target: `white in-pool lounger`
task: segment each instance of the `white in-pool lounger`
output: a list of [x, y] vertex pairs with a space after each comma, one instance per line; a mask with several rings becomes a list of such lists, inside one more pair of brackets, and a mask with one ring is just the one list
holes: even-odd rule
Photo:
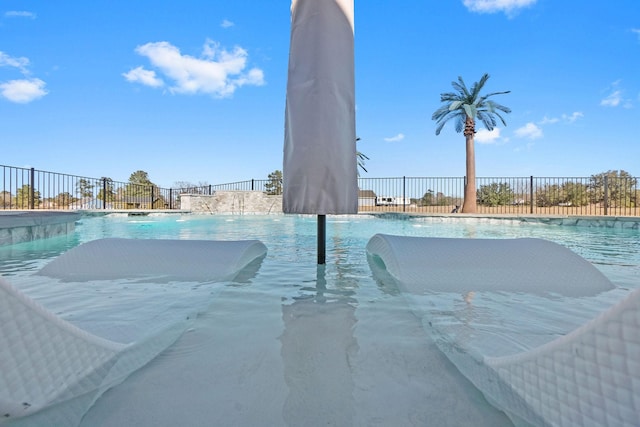
[[[41, 426], [76, 426], [88, 409], [102, 393], [121, 382], [130, 374], [144, 365], [169, 346], [186, 330], [194, 316], [188, 316], [153, 331], [148, 335], [134, 342], [119, 342], [107, 339], [77, 327], [57, 316], [24, 294], [5, 280], [0, 278], [0, 425]], [[39, 272], [43, 280], [77, 282], [96, 280], [134, 279], [151, 282], [156, 281], [212, 282], [234, 279], [246, 269], [256, 268], [266, 253], [266, 247], [257, 240], [235, 241], [142, 240], [138, 239], [102, 239], [81, 245], [56, 258]]]
[[[555, 426], [640, 426], [640, 288], [594, 319], [566, 334], [523, 351], [519, 349], [506, 355], [484, 354], [475, 346], [462, 341], [477, 339], [481, 333], [468, 323], [456, 325], [457, 318], [446, 320], [447, 311], [435, 309], [434, 321], [423, 319], [442, 350], [466, 377], [480, 389], [490, 402], [507, 413], [516, 425]], [[488, 292], [501, 297], [526, 301], [526, 295], [549, 295], [549, 302], [567, 297], [586, 298], [615, 288], [593, 265], [561, 245], [539, 239], [454, 239], [392, 236], [377, 234], [369, 240], [367, 250], [372, 271], [383, 281], [390, 281], [413, 301], [424, 306], [430, 304], [430, 296], [452, 293], [467, 296], [471, 292]], [[530, 322], [526, 328], [536, 328], [536, 323]], [[500, 329], [499, 323], [489, 327]]]

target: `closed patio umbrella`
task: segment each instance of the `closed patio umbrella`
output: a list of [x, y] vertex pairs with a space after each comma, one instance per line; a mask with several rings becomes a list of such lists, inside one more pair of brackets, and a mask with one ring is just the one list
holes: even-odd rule
[[285, 118], [285, 132], [283, 174], [283, 211], [287, 213], [318, 214], [318, 264], [324, 264], [325, 215], [330, 214], [352, 214], [358, 211], [358, 197], [355, 122], [355, 108], [353, 0], [292, 0], [291, 11], [291, 32]]

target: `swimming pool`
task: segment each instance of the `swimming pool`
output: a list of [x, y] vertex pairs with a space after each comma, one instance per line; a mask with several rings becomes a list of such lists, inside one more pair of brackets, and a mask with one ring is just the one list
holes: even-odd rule
[[[327, 222], [327, 265], [316, 267], [316, 219], [310, 216], [211, 216], [177, 215], [139, 216], [111, 215], [100, 217], [83, 217], [72, 235], [0, 248], [0, 268], [13, 283], [61, 316], [82, 326], [106, 320], [132, 330], [131, 337], [144, 333], [145, 320], [168, 308], [196, 303], [201, 313], [191, 329], [166, 351], [120, 385], [107, 392], [85, 416], [83, 426], [157, 425], [469, 425], [486, 426], [511, 425], [510, 421], [488, 403], [435, 346], [423, 330], [420, 318], [409, 309], [406, 299], [394, 288], [374, 279], [366, 259], [365, 244], [376, 233], [439, 237], [539, 237], [562, 243], [596, 265], [618, 288], [601, 298], [576, 301], [527, 299], [514, 302], [502, 294], [481, 296], [478, 307], [487, 310], [500, 306], [503, 314], [497, 321], [518, 332], [519, 325], [508, 320], [537, 321], [541, 310], [553, 313], [554, 305], [574, 304], [564, 323], [577, 325], [636, 286], [640, 270], [640, 231], [523, 223], [518, 221], [460, 220], [444, 218], [382, 219], [370, 216], [328, 217]], [[174, 284], [154, 289], [129, 283], [115, 289], [94, 288], [78, 289], [72, 284], [35, 282], [30, 275], [59, 254], [83, 242], [105, 237], [206, 239], [261, 239], [269, 251], [255, 275], [247, 280], [183, 288]], [[453, 311], [460, 296], [440, 295], [441, 305]]]

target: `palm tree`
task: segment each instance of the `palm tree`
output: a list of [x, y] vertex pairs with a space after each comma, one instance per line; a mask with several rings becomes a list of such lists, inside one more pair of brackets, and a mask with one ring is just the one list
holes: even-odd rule
[[475, 122], [477, 117], [490, 132], [496, 125], [496, 116], [506, 127], [506, 122], [499, 112], [510, 113], [510, 109], [487, 98], [491, 96], [510, 93], [510, 91], [494, 92], [480, 97], [480, 93], [489, 77], [489, 75], [485, 73], [478, 82], [474, 83], [469, 92], [461, 76], [458, 80], [451, 83], [456, 92], [441, 93], [441, 100], [444, 104], [433, 113], [432, 118], [437, 122], [436, 135], [438, 135], [446, 123], [451, 119], [455, 119], [455, 129], [459, 134], [462, 130], [466, 141], [466, 171], [467, 181], [465, 186], [462, 213], [476, 213], [475, 159], [474, 148]]
[[[359, 151], [356, 152], [357, 160], [357, 166], [363, 170], [364, 172], [368, 172], [366, 168], [365, 167], [365, 161], [370, 159], [370, 158], [363, 153]], [[356, 137], [356, 142], [360, 141], [361, 137]], [[358, 169], [358, 176], [360, 175], [360, 171]]]

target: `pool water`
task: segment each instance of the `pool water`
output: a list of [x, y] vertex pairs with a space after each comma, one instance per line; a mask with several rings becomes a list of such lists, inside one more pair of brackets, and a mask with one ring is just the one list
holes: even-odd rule
[[[594, 264], [616, 285], [614, 290], [596, 298], [573, 300], [495, 294], [477, 295], [475, 316], [487, 325], [479, 334], [501, 334], [506, 349], [512, 337], [532, 328], [549, 337], [560, 336], [612, 304], [640, 283], [640, 230], [560, 226], [509, 221], [439, 218], [383, 219], [369, 215], [327, 217], [327, 265], [316, 266], [316, 218], [312, 216], [205, 216], [172, 214], [141, 216], [113, 215], [81, 218], [74, 234], [0, 248], [0, 270], [7, 279], [60, 316], [88, 329], [115, 324], [118, 336], [141, 337], [160, 316], [166, 321], [187, 307], [196, 307], [199, 315], [192, 327], [169, 349], [100, 398], [82, 421], [85, 426], [325, 425], [393, 426], [416, 425], [511, 426], [510, 419], [487, 403], [480, 392], [464, 378], [437, 347], [422, 325], [424, 315], [466, 316], [461, 295], [441, 294], [424, 303], [431, 308], [418, 312], [395, 287], [373, 276], [366, 257], [365, 244], [376, 233], [416, 236], [486, 238], [529, 237], [544, 238], [565, 245]], [[130, 283], [92, 283], [82, 288], [72, 283], [46, 282], [31, 275], [57, 255], [83, 242], [105, 237], [205, 239], [227, 240], [260, 239], [269, 250], [256, 274], [241, 281], [204, 284], [166, 284], [160, 287]]]

